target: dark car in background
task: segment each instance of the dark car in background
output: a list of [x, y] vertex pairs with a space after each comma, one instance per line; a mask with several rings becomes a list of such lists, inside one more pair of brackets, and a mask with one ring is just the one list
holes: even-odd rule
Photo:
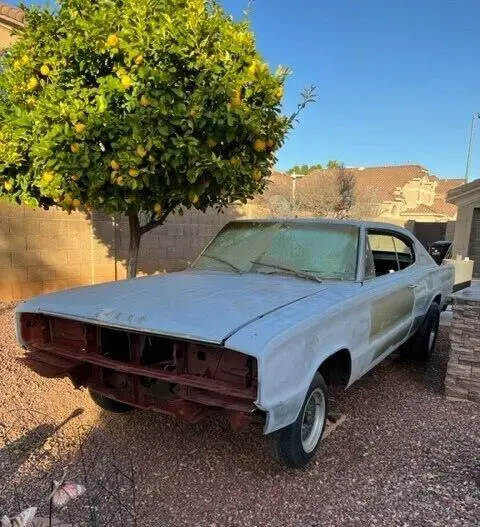
[[451, 248], [452, 242], [443, 240], [434, 242], [430, 245], [429, 252], [432, 257], [439, 266], [445, 258], [449, 255]]

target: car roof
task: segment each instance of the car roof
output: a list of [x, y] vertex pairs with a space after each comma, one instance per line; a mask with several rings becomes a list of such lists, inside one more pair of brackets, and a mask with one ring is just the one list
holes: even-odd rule
[[318, 218], [313, 217], [309, 218], [254, 218], [233, 220], [232, 223], [238, 222], [253, 223], [281, 223], [304, 224], [313, 224], [345, 225], [378, 230], [388, 229], [412, 237], [413, 233], [406, 229], [397, 225], [385, 222], [374, 222], [363, 220], [346, 220], [327, 218]]

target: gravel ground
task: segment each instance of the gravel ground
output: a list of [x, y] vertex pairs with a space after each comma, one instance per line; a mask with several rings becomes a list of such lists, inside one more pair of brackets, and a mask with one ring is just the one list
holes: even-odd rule
[[298, 527], [329, 526], [480, 526], [480, 407], [474, 404], [446, 402], [442, 393], [448, 350], [448, 328], [442, 327], [435, 357], [426, 365], [407, 362], [395, 357], [376, 368], [346, 392], [335, 395], [335, 403], [348, 419], [325, 440], [312, 464], [305, 470], [293, 471], [282, 468], [270, 460], [260, 428], [235, 434], [224, 419], [213, 417], [196, 426], [187, 425], [168, 417], [141, 411], [113, 417], [107, 416], [95, 407], [85, 392], [74, 390], [68, 381], [41, 379], [15, 360], [23, 353], [15, 343], [11, 306], [0, 306], [0, 326], [3, 332], [0, 344], [0, 402], [7, 408], [29, 407], [61, 421], [79, 406], [85, 409], [84, 415], [70, 422], [64, 434], [73, 433], [80, 423], [99, 426], [133, 457], [138, 484], [139, 525], [157, 527], [200, 526], [294, 526]]

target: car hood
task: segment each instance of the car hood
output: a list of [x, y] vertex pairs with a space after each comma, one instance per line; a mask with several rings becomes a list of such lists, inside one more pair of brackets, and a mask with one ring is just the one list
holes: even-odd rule
[[215, 272], [188, 271], [120, 281], [78, 288], [36, 297], [19, 305], [16, 312], [37, 312], [114, 327], [220, 344], [241, 328], [263, 316], [292, 303], [317, 293], [325, 289], [324, 284], [285, 275], [235, 274]]

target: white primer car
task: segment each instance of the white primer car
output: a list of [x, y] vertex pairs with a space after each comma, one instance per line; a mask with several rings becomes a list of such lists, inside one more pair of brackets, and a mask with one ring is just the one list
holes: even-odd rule
[[44, 377], [69, 376], [76, 387], [87, 386], [96, 402], [110, 411], [126, 411], [134, 407], [155, 410], [195, 422], [213, 410], [224, 409], [236, 427], [247, 425], [254, 414], [265, 419], [264, 433], [269, 435], [274, 457], [292, 467], [305, 465], [317, 449], [325, 428], [328, 411], [327, 384], [349, 386], [400, 346], [402, 353], [418, 360], [427, 360], [434, 349], [440, 313], [453, 289], [454, 273], [452, 266], [438, 266], [416, 238], [408, 231], [393, 225], [352, 221], [275, 219], [229, 222], [188, 271], [97, 285], [40, 296], [18, 305], [16, 316], [18, 342], [28, 350], [24, 362]]

